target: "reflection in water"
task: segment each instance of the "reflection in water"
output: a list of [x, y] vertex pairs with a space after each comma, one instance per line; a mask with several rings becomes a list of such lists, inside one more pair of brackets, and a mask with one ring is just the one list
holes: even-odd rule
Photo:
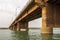
[[42, 34], [41, 36], [42, 40], [53, 40], [53, 35], [49, 34]]
[[26, 31], [14, 31], [12, 34], [12, 40], [29, 40], [28, 32]]
[[0, 40], [60, 40], [60, 34], [55, 34], [51, 35], [45, 34], [40, 34], [40, 29], [31, 29], [28, 31], [14, 31], [6, 29], [2, 30], [4, 29], [0, 29]]
[[53, 37], [54, 40], [60, 40], [60, 34], [54, 34]]

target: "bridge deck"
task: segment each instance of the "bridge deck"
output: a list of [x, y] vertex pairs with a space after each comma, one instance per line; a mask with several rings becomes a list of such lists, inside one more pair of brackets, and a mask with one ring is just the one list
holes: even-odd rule
[[[60, 0], [46, 0], [42, 1], [38, 0], [33, 0], [31, 1], [29, 2], [31, 3], [28, 3], [21, 13], [14, 21], [14, 22], [9, 26], [14, 25], [19, 22], [23, 21], [24, 22], [28, 22], [35, 19], [40, 18], [42, 15], [42, 8], [40, 6], [40, 1], [41, 3], [44, 2], [51, 3], [52, 4], [59, 5], [60, 4]], [[42, 5], [43, 5], [43, 4], [42, 3]]]

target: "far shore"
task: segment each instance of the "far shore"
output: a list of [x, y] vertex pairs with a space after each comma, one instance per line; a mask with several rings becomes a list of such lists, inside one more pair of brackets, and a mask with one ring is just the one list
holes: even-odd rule
[[9, 29], [7, 28], [0, 28], [1, 29]]

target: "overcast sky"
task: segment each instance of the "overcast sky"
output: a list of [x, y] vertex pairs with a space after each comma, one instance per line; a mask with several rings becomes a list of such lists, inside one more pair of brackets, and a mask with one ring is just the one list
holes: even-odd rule
[[[22, 10], [26, 6], [27, 2], [29, 2], [29, 0], [0, 0], [0, 29], [1, 27], [9, 27], [10, 25], [13, 21], [19, 14]], [[32, 24], [31, 24], [31, 22], [29, 22], [29, 25], [31, 25], [35, 23], [33, 21]], [[36, 21], [35, 21], [36, 22]], [[40, 23], [40, 22], [39, 23]], [[40, 25], [40, 24], [39, 24]]]
[[24, 7], [25, 6], [28, 1], [29, 3], [29, 0], [0, 0], [0, 27], [9, 27], [9, 26], [12, 22], [17, 16]]

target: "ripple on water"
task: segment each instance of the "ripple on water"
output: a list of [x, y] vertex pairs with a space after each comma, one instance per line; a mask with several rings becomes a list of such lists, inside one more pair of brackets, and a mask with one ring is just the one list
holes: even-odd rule
[[[40, 29], [31, 29], [28, 31], [14, 31], [6, 29], [3, 30], [2, 28], [0, 31], [0, 40], [60, 40], [60, 34], [47, 35], [41, 35], [40, 33]], [[56, 31], [55, 30], [55, 32], [56, 32]]]

